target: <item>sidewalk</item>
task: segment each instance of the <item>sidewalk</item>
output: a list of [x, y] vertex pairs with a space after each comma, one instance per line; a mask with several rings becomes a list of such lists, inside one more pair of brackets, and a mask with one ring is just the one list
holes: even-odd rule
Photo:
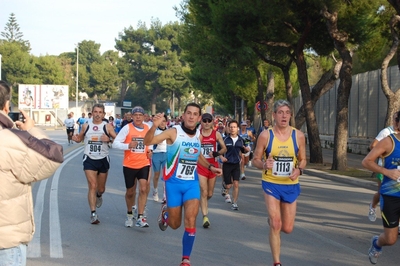
[[[348, 167], [355, 169], [359, 172], [361, 171], [365, 173], [364, 177], [360, 178], [349, 176], [344, 175], [342, 171], [341, 174], [336, 174], [331, 171], [329, 172], [322, 169], [318, 169], [310, 164], [304, 170], [305, 174], [310, 175], [316, 176], [322, 178], [338, 181], [349, 184], [374, 190], [377, 191], [377, 184], [375, 179], [371, 177], [372, 173], [364, 168], [363, 169], [362, 162], [366, 155], [352, 154], [354, 153], [347, 153]], [[323, 159], [324, 165], [331, 165], [333, 158], [333, 149], [322, 149]], [[309, 158], [309, 152], [307, 146], [307, 158]], [[330, 169], [330, 167], [325, 167], [325, 169], [328, 168]]]

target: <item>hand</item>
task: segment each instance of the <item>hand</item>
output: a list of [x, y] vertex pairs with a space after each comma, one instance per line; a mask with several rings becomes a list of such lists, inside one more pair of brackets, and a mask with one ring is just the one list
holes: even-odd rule
[[147, 153], [147, 158], [149, 159], [153, 158], [152, 157], [153, 152], [150, 150], [148, 150]]
[[27, 131], [34, 127], [35, 123], [35, 121], [31, 118], [29, 117], [28, 113], [27, 113], [23, 110], [18, 110], [23, 114], [25, 122], [17, 121], [15, 123], [17, 127], [18, 128], [22, 130], [26, 130]]
[[162, 122], [164, 117], [164, 113], [160, 113], [156, 114], [153, 118], [153, 126], [158, 127], [160, 126], [161, 122]]
[[76, 142], [80, 142], [80, 139], [78, 134], [76, 134], [72, 136], [72, 140]]
[[228, 161], [227, 158], [223, 157], [221, 159], [222, 162], [227, 162]]
[[221, 168], [217, 168], [213, 166], [210, 170], [218, 176], [222, 175], [222, 169]]
[[138, 144], [138, 141], [133, 140], [129, 143], [128, 148], [131, 149], [136, 148]]
[[300, 175], [300, 169], [298, 168], [293, 168], [292, 173], [289, 177], [292, 181], [295, 181]]
[[270, 153], [269, 155], [266, 161], [265, 161], [263, 166], [264, 170], [268, 169], [272, 169], [273, 167], [273, 165], [275, 161]]

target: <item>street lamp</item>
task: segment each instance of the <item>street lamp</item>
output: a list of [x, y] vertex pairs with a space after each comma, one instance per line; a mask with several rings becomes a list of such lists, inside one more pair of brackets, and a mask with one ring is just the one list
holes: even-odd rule
[[78, 87], [79, 71], [78, 73], [79, 69], [79, 44], [76, 45], [77, 53], [76, 70], [76, 112], [79, 113], [78, 110]]

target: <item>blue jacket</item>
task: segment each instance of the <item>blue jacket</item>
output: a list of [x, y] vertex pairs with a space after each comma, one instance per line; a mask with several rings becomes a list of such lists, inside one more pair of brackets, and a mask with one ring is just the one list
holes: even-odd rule
[[233, 139], [229, 136], [228, 136], [224, 138], [224, 142], [226, 146], [227, 150], [227, 151], [224, 156], [227, 160], [228, 161], [224, 163], [235, 164], [240, 163], [241, 159], [240, 151], [241, 152], [242, 150], [243, 153], [245, 145], [243, 138], [239, 136], [235, 144], [233, 143]]

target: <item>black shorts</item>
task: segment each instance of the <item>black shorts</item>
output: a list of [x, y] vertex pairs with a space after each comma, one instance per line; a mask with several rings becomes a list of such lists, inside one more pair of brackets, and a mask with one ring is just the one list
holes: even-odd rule
[[69, 128], [67, 126], [66, 131], [68, 135], [71, 133], [73, 134], [74, 132], [74, 128], [73, 127]]
[[128, 189], [133, 187], [136, 181], [136, 179], [143, 179], [148, 180], [150, 166], [146, 166], [142, 168], [138, 169], [134, 169], [127, 167], [123, 166], [123, 171], [125, 182], [126, 188]]
[[235, 164], [223, 163], [222, 170], [223, 168], [223, 179], [225, 184], [232, 184], [234, 180], [235, 181], [239, 181], [240, 177], [240, 163]]
[[89, 170], [98, 171], [98, 173], [107, 173], [110, 167], [110, 161], [109, 156], [106, 157], [102, 159], [96, 160], [92, 159], [85, 154], [84, 153], [83, 160], [83, 169], [85, 170]]
[[382, 218], [383, 226], [386, 228], [393, 228], [398, 227], [399, 223], [400, 213], [400, 197], [397, 197], [385, 195], [380, 195], [380, 205]]

